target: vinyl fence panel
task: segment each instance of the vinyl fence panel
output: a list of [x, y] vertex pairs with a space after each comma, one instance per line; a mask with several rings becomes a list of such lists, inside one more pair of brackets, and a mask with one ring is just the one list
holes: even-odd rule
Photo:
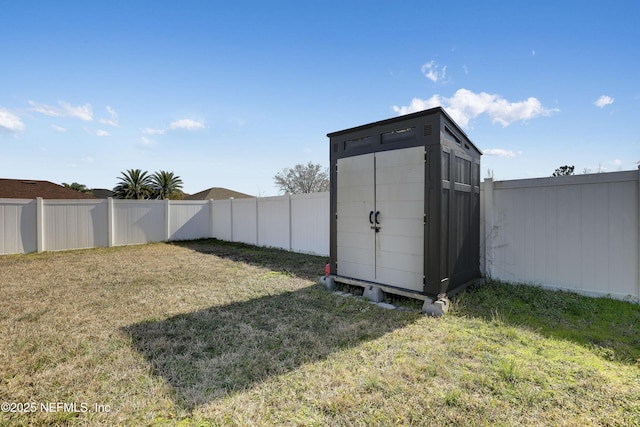
[[210, 204], [206, 201], [166, 201], [169, 205], [169, 240], [187, 240], [211, 237], [210, 226]]
[[245, 198], [241, 199], [232, 199], [232, 225], [233, 241], [257, 245], [257, 223], [257, 199], [253, 198]]
[[107, 200], [43, 200], [43, 219], [44, 223], [43, 230], [43, 249], [49, 251], [103, 247], [108, 246]]
[[10, 199], [0, 199], [0, 254], [10, 254], [36, 252], [37, 248], [36, 207], [36, 200]]
[[[485, 199], [485, 237], [489, 236], [492, 243], [486, 250], [486, 267], [493, 277], [510, 281], [536, 284], [594, 295], [610, 295], [616, 298], [638, 300], [640, 291], [639, 206], [639, 174], [635, 171], [496, 182], [485, 182], [483, 193], [487, 197], [488, 184], [492, 186], [493, 206], [487, 208]], [[493, 210], [492, 224], [487, 220], [486, 212]]]
[[291, 196], [291, 246], [293, 251], [329, 256], [329, 245], [330, 233], [329, 229], [330, 217], [329, 192], [323, 192], [319, 193], [301, 194]]
[[212, 237], [222, 240], [229, 241], [233, 241], [232, 207], [232, 199], [228, 199], [224, 200], [211, 200], [211, 221]]
[[291, 250], [290, 233], [290, 196], [286, 195], [285, 196], [269, 197], [261, 198], [257, 199], [258, 225], [258, 245]]
[[114, 236], [114, 245], [118, 245], [141, 244], [151, 242], [157, 242], [166, 240], [166, 214], [165, 210], [166, 204], [162, 201], [140, 200], [113, 200]]

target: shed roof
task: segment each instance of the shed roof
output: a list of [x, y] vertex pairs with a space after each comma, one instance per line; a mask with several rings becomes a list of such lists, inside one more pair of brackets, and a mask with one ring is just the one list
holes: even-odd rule
[[436, 107], [416, 112], [378, 121], [350, 128], [329, 133], [326, 135], [330, 138], [359, 131], [382, 126], [388, 124], [406, 121], [415, 118], [437, 114], [439, 114], [447, 119], [455, 128], [473, 147], [478, 153], [482, 154], [482, 151], [470, 140], [468, 136], [454, 120], [449, 115], [441, 106]]

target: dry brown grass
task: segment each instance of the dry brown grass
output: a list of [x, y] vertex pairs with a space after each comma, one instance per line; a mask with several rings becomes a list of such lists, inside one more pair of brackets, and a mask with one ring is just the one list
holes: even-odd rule
[[[70, 412], [0, 413], [0, 425], [440, 425], [640, 425], [640, 376], [637, 366], [608, 358], [586, 345], [540, 334], [536, 330], [505, 322], [503, 316], [471, 314], [472, 296], [443, 319], [428, 318], [413, 312], [384, 310], [359, 300], [334, 296], [314, 283], [323, 272], [324, 258], [212, 241], [191, 242], [0, 257], [0, 402], [87, 404], [88, 412]], [[108, 406], [109, 412], [94, 412], [94, 404]]]

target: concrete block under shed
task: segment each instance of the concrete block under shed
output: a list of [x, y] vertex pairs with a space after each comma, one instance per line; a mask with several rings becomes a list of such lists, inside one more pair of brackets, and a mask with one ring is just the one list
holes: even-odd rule
[[422, 309], [422, 313], [424, 313], [435, 317], [439, 317], [447, 313], [450, 305], [449, 298], [443, 297], [435, 301], [429, 298], [425, 300]]
[[365, 286], [364, 288], [363, 297], [374, 302], [382, 302], [384, 299], [384, 294], [382, 290], [378, 287], [372, 286]]

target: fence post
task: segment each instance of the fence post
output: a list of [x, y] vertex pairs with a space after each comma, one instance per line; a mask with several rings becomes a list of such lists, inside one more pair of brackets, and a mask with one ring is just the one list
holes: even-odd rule
[[637, 213], [636, 220], [638, 229], [637, 242], [638, 257], [637, 261], [637, 288], [636, 301], [640, 303], [640, 164], [638, 167], [638, 182], [637, 180], [638, 188], [637, 192], [638, 202]]
[[291, 194], [287, 193], [288, 213], [288, 235], [289, 233], [288, 240], [288, 251], [292, 251], [292, 209]]
[[170, 225], [170, 201], [169, 199], [165, 199], [164, 203], [165, 217], [165, 241], [169, 241], [170, 239], [171, 234]]
[[255, 208], [256, 218], [255, 222], [256, 226], [255, 245], [259, 247], [259, 198], [255, 197]]
[[36, 200], [36, 246], [37, 252], [44, 252], [44, 204], [42, 197], [37, 197]]
[[107, 197], [107, 222], [108, 222], [107, 226], [108, 234], [107, 239], [108, 243], [108, 247], [114, 247], [114, 201], [112, 197]]
[[230, 196], [229, 200], [230, 220], [230, 241], [234, 243], [234, 235], [233, 231], [234, 227], [233, 214], [233, 202], [234, 198]]
[[493, 178], [485, 178], [484, 183], [484, 234], [483, 238], [484, 254], [483, 264], [485, 277], [492, 277], [493, 273], [492, 269], [493, 255], [494, 222], [494, 187]]
[[209, 206], [209, 238], [213, 238], [214, 236], [214, 202], [213, 198], [208, 200]]

